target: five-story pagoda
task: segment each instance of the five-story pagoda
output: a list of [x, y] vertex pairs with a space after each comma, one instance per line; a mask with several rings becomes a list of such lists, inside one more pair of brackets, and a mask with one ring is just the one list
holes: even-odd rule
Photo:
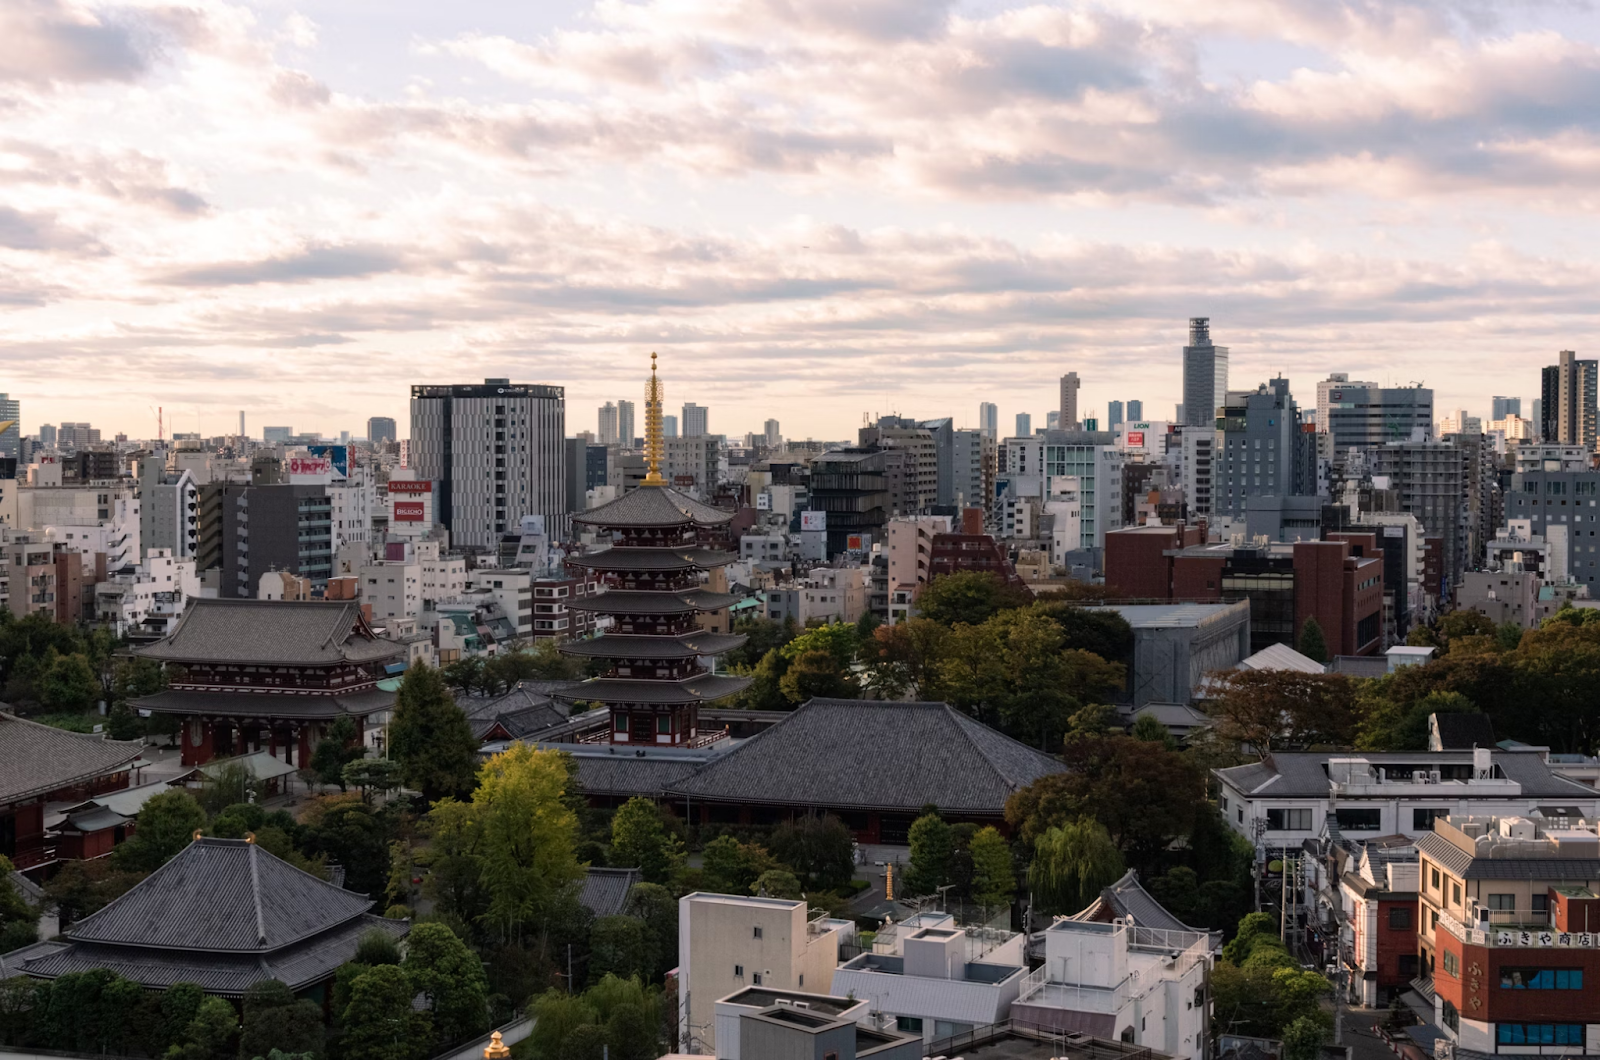
[[652, 353], [652, 372], [646, 388], [646, 477], [638, 488], [611, 502], [575, 516], [573, 521], [610, 536], [612, 545], [568, 561], [595, 570], [607, 589], [596, 596], [572, 599], [567, 606], [611, 617], [611, 625], [597, 638], [565, 642], [560, 650], [567, 655], [611, 660], [611, 670], [570, 690], [563, 698], [601, 703], [610, 710], [612, 743], [686, 745], [696, 740], [699, 704], [725, 698], [747, 687], [750, 678], [714, 674], [707, 664], [716, 656], [743, 644], [745, 636], [715, 633], [699, 628], [696, 616], [728, 607], [735, 597], [707, 590], [700, 582], [701, 573], [730, 563], [735, 556], [720, 548], [732, 516], [668, 486], [661, 474], [663, 392]]

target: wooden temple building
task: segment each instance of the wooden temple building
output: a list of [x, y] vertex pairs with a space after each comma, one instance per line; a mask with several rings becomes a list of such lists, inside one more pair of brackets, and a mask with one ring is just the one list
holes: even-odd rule
[[607, 673], [559, 693], [564, 699], [601, 703], [610, 710], [610, 743], [689, 746], [724, 735], [721, 729], [704, 733], [699, 731], [699, 707], [735, 694], [750, 684], [750, 678], [714, 673], [713, 658], [744, 643], [745, 636], [702, 629], [700, 616], [727, 608], [736, 598], [704, 588], [700, 574], [730, 563], [735, 557], [723, 547], [731, 514], [701, 502], [667, 485], [662, 475], [662, 386], [657, 377], [652, 353], [652, 374], [646, 390], [646, 477], [638, 488], [611, 502], [572, 517], [610, 537], [612, 546], [569, 559], [570, 563], [590, 569], [607, 589], [596, 595], [571, 599], [569, 609], [595, 612], [612, 620], [600, 637], [563, 642], [559, 650], [568, 655], [612, 662]]
[[183, 982], [197, 983], [207, 994], [238, 999], [258, 981], [275, 978], [300, 995], [325, 1003], [335, 971], [354, 956], [361, 937], [375, 929], [399, 939], [409, 932], [410, 923], [371, 915], [372, 899], [317, 878], [260, 849], [249, 839], [196, 838], [190, 845], [119, 898], [70, 927], [61, 938], [40, 942], [0, 957], [0, 978], [22, 975], [51, 980], [70, 973], [106, 969], [155, 991]]
[[308, 767], [315, 746], [339, 717], [351, 718], [359, 736], [368, 716], [391, 709], [395, 693], [379, 686], [406, 657], [405, 645], [376, 635], [355, 601], [303, 602], [194, 598], [171, 634], [159, 642], [133, 650], [137, 656], [163, 663], [169, 678], [168, 689], [130, 702], [142, 713], [176, 715], [181, 721], [182, 764], [199, 766], [216, 758], [264, 752], [295, 767]]
[[142, 741], [111, 741], [100, 735], [74, 733], [0, 712], [0, 854], [10, 859], [18, 870], [37, 870], [63, 857], [80, 857], [84, 854], [62, 849], [59, 835], [46, 831], [47, 805], [76, 802], [128, 788], [143, 748]]

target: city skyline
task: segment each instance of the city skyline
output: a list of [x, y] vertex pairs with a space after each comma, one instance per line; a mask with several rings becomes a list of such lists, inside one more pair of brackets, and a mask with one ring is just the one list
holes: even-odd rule
[[[1566, 348], [1587, 359], [1597, 347], [1589, 144], [1598, 132], [1585, 87], [1600, 68], [1600, 18], [1581, 9], [1474, 8], [1469, 18], [1423, 2], [1184, 5], [1155, 0], [1034, 7], [881, 1], [808, 10], [685, 3], [385, 6], [381, 20], [363, 3], [154, 6], [33, 0], [0, 10], [0, 99], [7, 104], [0, 237], [6, 392], [23, 403], [25, 431], [66, 419], [153, 438], [158, 407], [170, 430], [228, 434], [238, 419], [355, 434], [370, 416], [404, 417], [407, 386], [498, 376], [563, 387], [574, 410], [637, 393], [651, 349], [673, 368], [669, 408], [691, 395], [731, 437], [776, 417], [794, 437], [849, 438], [866, 415], [898, 412], [974, 426], [980, 399], [1043, 419], [1064, 370], [1080, 374], [1082, 416], [1102, 415], [1132, 374], [1154, 419], [1181, 400], [1184, 321], [1208, 315], [1230, 354], [1233, 385], [1251, 386], [1281, 373], [1303, 394], [1332, 371], [1389, 385], [1422, 380], [1445, 407], [1487, 415], [1491, 395], [1537, 396], [1540, 369]], [[912, 94], [894, 73], [910, 63], [933, 74]]]

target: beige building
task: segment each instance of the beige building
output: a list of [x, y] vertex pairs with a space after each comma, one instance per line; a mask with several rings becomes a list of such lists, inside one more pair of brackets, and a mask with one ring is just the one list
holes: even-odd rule
[[853, 922], [810, 916], [805, 901], [694, 892], [679, 899], [679, 1040], [684, 1051], [706, 1053], [715, 1050], [715, 1002], [749, 986], [763, 986], [777, 989], [829, 993], [841, 943], [854, 932]]
[[891, 519], [887, 525], [887, 582], [891, 596], [889, 622], [894, 625], [908, 617], [911, 604], [930, 577], [932, 548], [934, 535], [951, 531], [951, 519], [947, 516], [908, 516]]

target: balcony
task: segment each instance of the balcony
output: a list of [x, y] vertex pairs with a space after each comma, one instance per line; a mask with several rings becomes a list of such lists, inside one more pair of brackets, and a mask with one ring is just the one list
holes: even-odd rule
[[1545, 948], [1590, 950], [1600, 946], [1600, 933], [1559, 932], [1549, 924], [1548, 915], [1528, 910], [1478, 910], [1476, 926], [1467, 924], [1451, 914], [1441, 911], [1437, 925], [1463, 943], [1493, 948], [1512, 949]]

